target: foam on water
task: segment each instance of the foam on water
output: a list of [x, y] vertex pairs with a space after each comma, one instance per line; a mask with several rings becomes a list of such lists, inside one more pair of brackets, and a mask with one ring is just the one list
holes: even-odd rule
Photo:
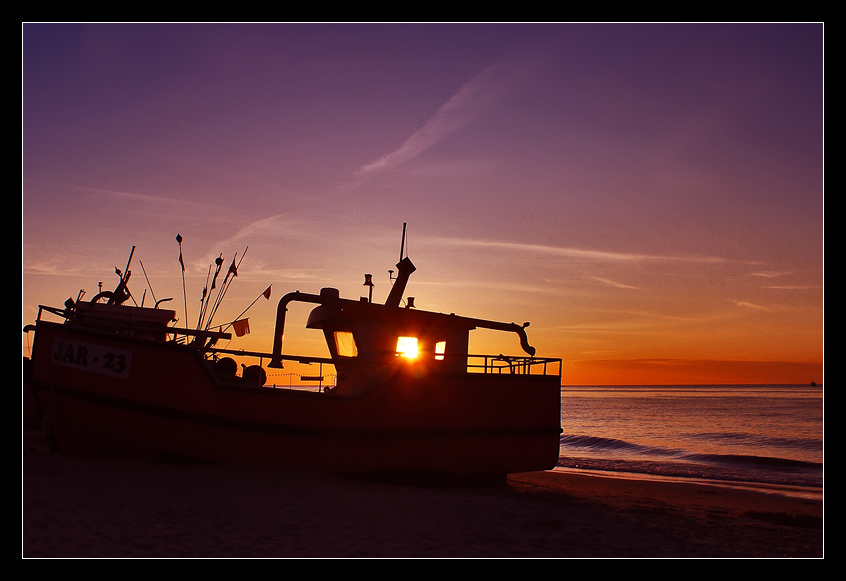
[[821, 488], [823, 480], [822, 386], [662, 386], [658, 387], [583, 387], [562, 389], [562, 426], [564, 433], [560, 439], [559, 467], [598, 471], [747, 483]]

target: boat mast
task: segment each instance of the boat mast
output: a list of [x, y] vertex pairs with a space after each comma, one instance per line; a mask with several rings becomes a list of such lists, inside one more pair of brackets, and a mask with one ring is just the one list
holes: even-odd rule
[[403, 224], [403, 230], [401, 242], [401, 246], [399, 259], [401, 262], [404, 257], [404, 252], [406, 237], [407, 228], [407, 224], [405, 221]]
[[397, 277], [393, 286], [385, 303], [386, 306], [398, 307], [402, 299], [403, 294], [409, 278], [416, 268], [407, 256], [403, 257], [406, 251], [406, 223], [403, 223], [403, 234], [400, 255], [400, 260], [397, 264], [398, 272]]

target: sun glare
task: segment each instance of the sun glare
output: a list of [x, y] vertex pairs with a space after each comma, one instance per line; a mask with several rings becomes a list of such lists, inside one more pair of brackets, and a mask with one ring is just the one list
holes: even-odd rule
[[399, 337], [396, 350], [398, 355], [408, 358], [416, 358], [418, 355], [417, 337]]

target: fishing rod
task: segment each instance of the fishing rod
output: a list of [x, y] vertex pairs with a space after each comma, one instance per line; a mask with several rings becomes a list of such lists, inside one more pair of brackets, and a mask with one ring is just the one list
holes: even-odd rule
[[128, 288], [128, 282], [131, 275], [129, 268], [136, 246], [133, 245], [123, 273], [115, 266], [115, 273], [119, 276], [120, 281], [108, 302], [108, 304], [121, 304], [131, 297], [137, 307], [137, 303]]
[[[142, 261], [139, 260], [145, 279], [150, 290], [155, 304], [159, 303], [158, 302], [156, 298], [149, 279], [145, 269]], [[143, 297], [142, 299], [142, 307], [143, 305]]]
[[[223, 263], [222, 254], [220, 254], [218, 258], [215, 259], [215, 270], [210, 289], [208, 286], [208, 274], [207, 277], [206, 285], [203, 290], [203, 294], [201, 298], [201, 312], [198, 321], [197, 329], [199, 330], [202, 326], [202, 322], [208, 307], [211, 292], [216, 286], [216, 281]], [[209, 275], [211, 271], [211, 264], [209, 270]], [[206, 325], [206, 329], [208, 329], [208, 325]]]
[[178, 243], [179, 247], [179, 260], [181, 267], [182, 276], [183, 296], [184, 300], [185, 320], [186, 327], [188, 323], [187, 298], [185, 279], [185, 269], [182, 252], [182, 241], [183, 239], [180, 234], [177, 234], [176, 239]]
[[224, 329], [222, 324], [221, 327], [221, 332], [225, 332], [227, 330], [235, 323], [241, 320], [241, 317], [247, 313], [252, 306], [263, 296], [269, 300], [270, 298], [272, 284], [267, 289], [258, 295], [250, 304], [247, 308], [243, 311], [232, 321], [227, 324]]
[[[237, 253], [233, 256], [233, 260], [226, 274], [220, 289], [212, 311], [207, 321], [205, 329], [208, 330], [211, 324], [211, 322], [227, 291], [232, 282], [237, 275], [237, 271], [248, 250], [249, 246], [247, 246], [236, 266], [235, 259], [237, 257]], [[232, 278], [229, 277], [231, 273]]]
[[208, 291], [209, 279], [211, 275], [211, 265], [209, 265], [206, 282], [203, 288], [201, 297], [200, 302], [200, 313], [198, 318], [197, 329], [198, 330], [201, 328], [203, 316], [205, 311], [204, 304], [206, 301]]
[[[213, 303], [212, 310], [206, 323], [205, 329], [208, 330], [212, 319], [220, 302], [222, 293], [224, 292], [227, 285], [227, 281], [234, 268], [236, 268], [235, 264], [235, 260], [237, 256], [237, 251], [233, 257], [233, 260], [226, 273]], [[212, 289], [216, 288], [216, 278], [223, 263], [222, 254], [216, 259], [217, 269], [212, 285]]]

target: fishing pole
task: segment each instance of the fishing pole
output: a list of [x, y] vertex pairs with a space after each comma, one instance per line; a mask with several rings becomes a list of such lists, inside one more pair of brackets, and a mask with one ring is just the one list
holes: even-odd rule
[[[222, 332], [224, 332], [230, 328], [235, 322], [239, 321], [244, 314], [263, 296], [269, 300], [271, 292], [271, 284], [267, 289], [258, 295], [250, 304], [247, 308], [243, 311], [232, 321], [226, 325], [226, 327], [221, 329]], [[223, 325], [220, 326], [223, 327]]]
[[[208, 330], [221, 299], [221, 296], [224, 291], [229, 276], [235, 266], [234, 261], [237, 256], [237, 252], [233, 257], [233, 261], [225, 275], [214, 301], [211, 312], [206, 322], [204, 329]], [[222, 253], [216, 260], [217, 268], [213, 282], [210, 290], [214, 289], [216, 285], [216, 280], [223, 262]]]
[[[154, 301], [154, 303], [155, 303], [159, 302], [156, 300], [155, 294], [153, 290], [147, 274], [142, 261], [139, 260], [142, 270]], [[143, 298], [142, 300], [142, 306], [143, 304]]]
[[121, 304], [131, 297], [137, 307], [137, 303], [128, 288], [128, 282], [131, 275], [129, 268], [136, 247], [133, 245], [123, 273], [115, 266], [115, 272], [119, 277], [120, 280], [118, 285], [111, 295], [108, 304]]
[[185, 269], [182, 252], [182, 238], [180, 234], [177, 234], [176, 239], [178, 243], [179, 247], [179, 260], [181, 267], [182, 276], [183, 296], [184, 300], [185, 320], [186, 327], [188, 323], [187, 298], [185, 279]]
[[[227, 291], [232, 282], [237, 275], [237, 271], [248, 250], [249, 246], [247, 246], [237, 264], [235, 264], [235, 258], [237, 257], [237, 253], [233, 256], [233, 260], [226, 274], [211, 314], [208, 319], [206, 325], [206, 331], [210, 326], [211, 322]], [[229, 278], [230, 273], [233, 277]]]
[[[216, 260], [215, 258], [215, 272], [211, 286], [208, 290], [209, 291], [208, 295], [204, 295], [205, 301], [203, 308], [203, 319], [208, 311], [209, 302], [211, 298], [211, 291], [214, 290], [217, 286], [216, 282], [220, 272], [223, 263], [222, 252]], [[208, 320], [204, 330], [208, 330], [210, 322], [216, 308], [217, 298], [215, 302]], [[218, 296], [219, 298], [222, 287], [218, 291]], [[201, 324], [198, 329], [202, 326]]]
[[198, 318], [197, 329], [198, 330], [201, 328], [203, 316], [205, 311], [204, 304], [206, 301], [210, 275], [211, 277], [211, 265], [209, 265], [206, 282], [203, 288], [201, 297], [200, 302], [200, 313]]

